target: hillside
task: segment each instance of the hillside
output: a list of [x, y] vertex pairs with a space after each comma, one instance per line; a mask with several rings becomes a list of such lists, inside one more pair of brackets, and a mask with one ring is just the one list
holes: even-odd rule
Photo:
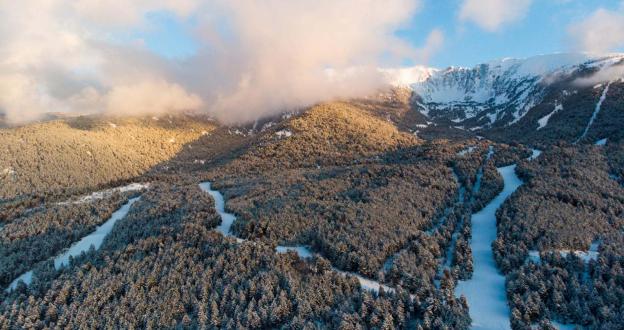
[[168, 160], [181, 151], [184, 145], [215, 129], [215, 124], [194, 118], [174, 117], [134, 119], [120, 118], [79, 117], [65, 120], [40, 123], [17, 128], [3, 129], [0, 133], [1, 154], [0, 159], [0, 201], [7, 201], [26, 195], [55, 197], [79, 193], [125, 181], [138, 177], [157, 164]]

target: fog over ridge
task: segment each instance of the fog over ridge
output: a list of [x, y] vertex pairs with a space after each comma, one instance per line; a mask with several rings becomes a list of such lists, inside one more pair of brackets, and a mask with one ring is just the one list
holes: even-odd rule
[[[292, 108], [297, 108], [332, 99], [360, 96], [374, 91], [385, 83], [384, 77], [377, 69], [383, 63], [399, 63], [406, 60], [423, 62], [442, 46], [444, 37], [441, 31], [433, 30], [422, 49], [417, 49], [396, 36], [395, 32], [410, 20], [420, 7], [420, 0], [300, 0], [296, 1], [276, 0], [184, 0], [128, 1], [114, 0], [103, 2], [95, 0], [34, 0], [18, 2], [8, 1], [0, 3], [0, 88], [0, 108], [9, 123], [22, 123], [37, 119], [47, 112], [139, 114], [152, 113], [168, 113], [189, 110], [203, 111], [226, 123], [246, 122]], [[152, 52], [140, 38], [132, 37], [133, 33], [154, 29], [148, 17], [153, 13], [166, 13], [179, 22], [193, 21], [191, 34], [198, 46], [197, 54], [185, 59], [167, 59]]]

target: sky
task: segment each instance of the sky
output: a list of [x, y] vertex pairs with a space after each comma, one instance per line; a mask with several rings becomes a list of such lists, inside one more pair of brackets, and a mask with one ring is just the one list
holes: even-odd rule
[[0, 112], [9, 123], [18, 124], [38, 119], [49, 112], [130, 114], [134, 115], [202, 111], [225, 123], [249, 122], [259, 118], [333, 99], [368, 95], [388, 82], [378, 69], [419, 65], [443, 68], [449, 66], [471, 66], [494, 59], [560, 52], [585, 52], [600, 53], [624, 51], [624, 0], [263, 0], [27, 0], [21, 1], [0, 1]]
[[[520, 0], [515, 2], [526, 4], [509, 9], [519, 13], [484, 26], [482, 22], [487, 20], [477, 14], [462, 16], [462, 4], [471, 1], [450, 0], [423, 0], [420, 5], [420, 9], [401, 27], [394, 33], [416, 47], [423, 46], [432, 31], [436, 30], [441, 31], [444, 39], [443, 45], [424, 63], [408, 59], [401, 64], [408, 66], [420, 64], [440, 68], [452, 66], [472, 66], [492, 60], [509, 57], [522, 58], [542, 54], [583, 51], [572, 39], [570, 28], [577, 22], [585, 20], [593, 13], [601, 9], [624, 14], [622, 0], [536, 0], [532, 1]], [[192, 38], [192, 32], [195, 26], [192, 20], [182, 22], [162, 13], [150, 16], [150, 20], [157, 28], [135, 36], [144, 39], [151, 50], [170, 58], [184, 58], [192, 55], [198, 49]], [[624, 52], [623, 42], [607, 51]], [[489, 1], [472, 1], [485, 3]], [[489, 16], [483, 9], [485, 17]]]
[[[439, 68], [451, 66], [472, 66], [492, 60], [507, 57], [522, 58], [540, 54], [586, 50], [574, 41], [569, 30], [571, 26], [586, 19], [601, 8], [616, 12], [624, 13], [624, 10], [618, 10], [622, 5], [622, 1], [614, 0], [541, 0], [527, 1], [523, 0], [511, 1], [520, 4], [516, 9], [509, 5], [509, 10], [515, 13], [498, 20], [488, 20], [490, 16], [505, 16], [501, 13], [496, 14], [496, 10], [487, 10], [481, 7], [478, 13], [462, 15], [463, 4], [471, 1], [446, 0], [425, 0], [420, 12], [414, 16], [410, 23], [400, 34], [415, 44], [422, 43], [428, 31], [438, 28], [442, 31], [445, 37], [444, 45], [427, 64]], [[619, 46], [612, 47], [609, 51], [624, 51], [624, 43], [620, 42]], [[485, 3], [489, 1], [472, 1]]]

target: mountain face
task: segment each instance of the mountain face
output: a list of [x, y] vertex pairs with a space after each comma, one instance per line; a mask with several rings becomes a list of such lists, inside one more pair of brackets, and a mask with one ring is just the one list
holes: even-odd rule
[[[537, 56], [525, 59], [504, 59], [478, 65], [472, 68], [451, 67], [444, 70], [420, 69], [415, 71], [427, 73], [418, 77], [413, 77], [410, 85], [414, 92], [415, 107], [422, 113], [437, 123], [445, 123], [474, 131], [485, 131], [517, 124], [521, 122], [525, 116], [547, 103], [550, 114], [557, 108], [561, 109], [566, 100], [580, 93], [592, 93], [599, 80], [621, 85], [624, 71], [624, 54], [597, 56], [585, 54], [556, 54]], [[542, 116], [531, 123], [522, 123], [526, 125], [544, 128], [544, 122], [548, 120]]]

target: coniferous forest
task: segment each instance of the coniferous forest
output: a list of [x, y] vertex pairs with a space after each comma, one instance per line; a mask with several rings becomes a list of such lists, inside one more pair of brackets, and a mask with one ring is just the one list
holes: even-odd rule
[[[186, 117], [174, 118], [164, 128], [146, 118], [131, 119], [113, 129], [105, 116], [42, 124], [61, 130], [85, 130], [81, 138], [59, 140], [63, 148], [93, 148], [88, 154], [78, 150], [71, 163], [50, 158], [47, 170], [29, 172], [22, 159], [6, 153], [12, 171], [4, 172], [0, 212], [0, 285], [6, 289], [21, 275], [32, 270], [32, 279], [0, 292], [0, 329], [47, 328], [322, 329], [470, 329], [472, 322], [470, 300], [456, 292], [460, 283], [474, 278], [472, 215], [483, 210], [504, 191], [507, 182], [498, 169], [512, 164], [522, 184], [496, 211], [496, 237], [491, 247], [496, 267], [504, 278], [510, 326], [514, 329], [552, 328], [561, 323], [589, 329], [623, 329], [624, 306], [624, 185], [624, 144], [614, 136], [606, 145], [574, 144], [564, 140], [533, 145], [480, 135], [440, 125], [416, 134], [424, 118], [414, 114], [413, 99], [402, 89], [375, 98], [327, 103], [267, 120], [253, 126], [228, 127], [206, 120], [200, 128]], [[70, 256], [68, 265], [56, 266], [54, 259], [101, 226], [131, 199], [137, 199], [103, 238], [102, 243]], [[105, 150], [116, 145], [109, 134], [124, 129], [148, 131], [137, 150], [120, 150], [112, 160]], [[224, 197], [224, 211], [237, 217], [225, 235], [217, 199], [199, 186], [207, 182]], [[184, 137], [179, 146], [164, 145], [162, 150], [153, 144], [165, 129]], [[26, 150], [55, 154], [57, 148], [32, 137]], [[30, 128], [5, 129], [0, 137], [5, 142], [27, 135]], [[279, 252], [278, 247], [293, 247], [310, 253]], [[536, 158], [534, 148], [543, 151]]]

